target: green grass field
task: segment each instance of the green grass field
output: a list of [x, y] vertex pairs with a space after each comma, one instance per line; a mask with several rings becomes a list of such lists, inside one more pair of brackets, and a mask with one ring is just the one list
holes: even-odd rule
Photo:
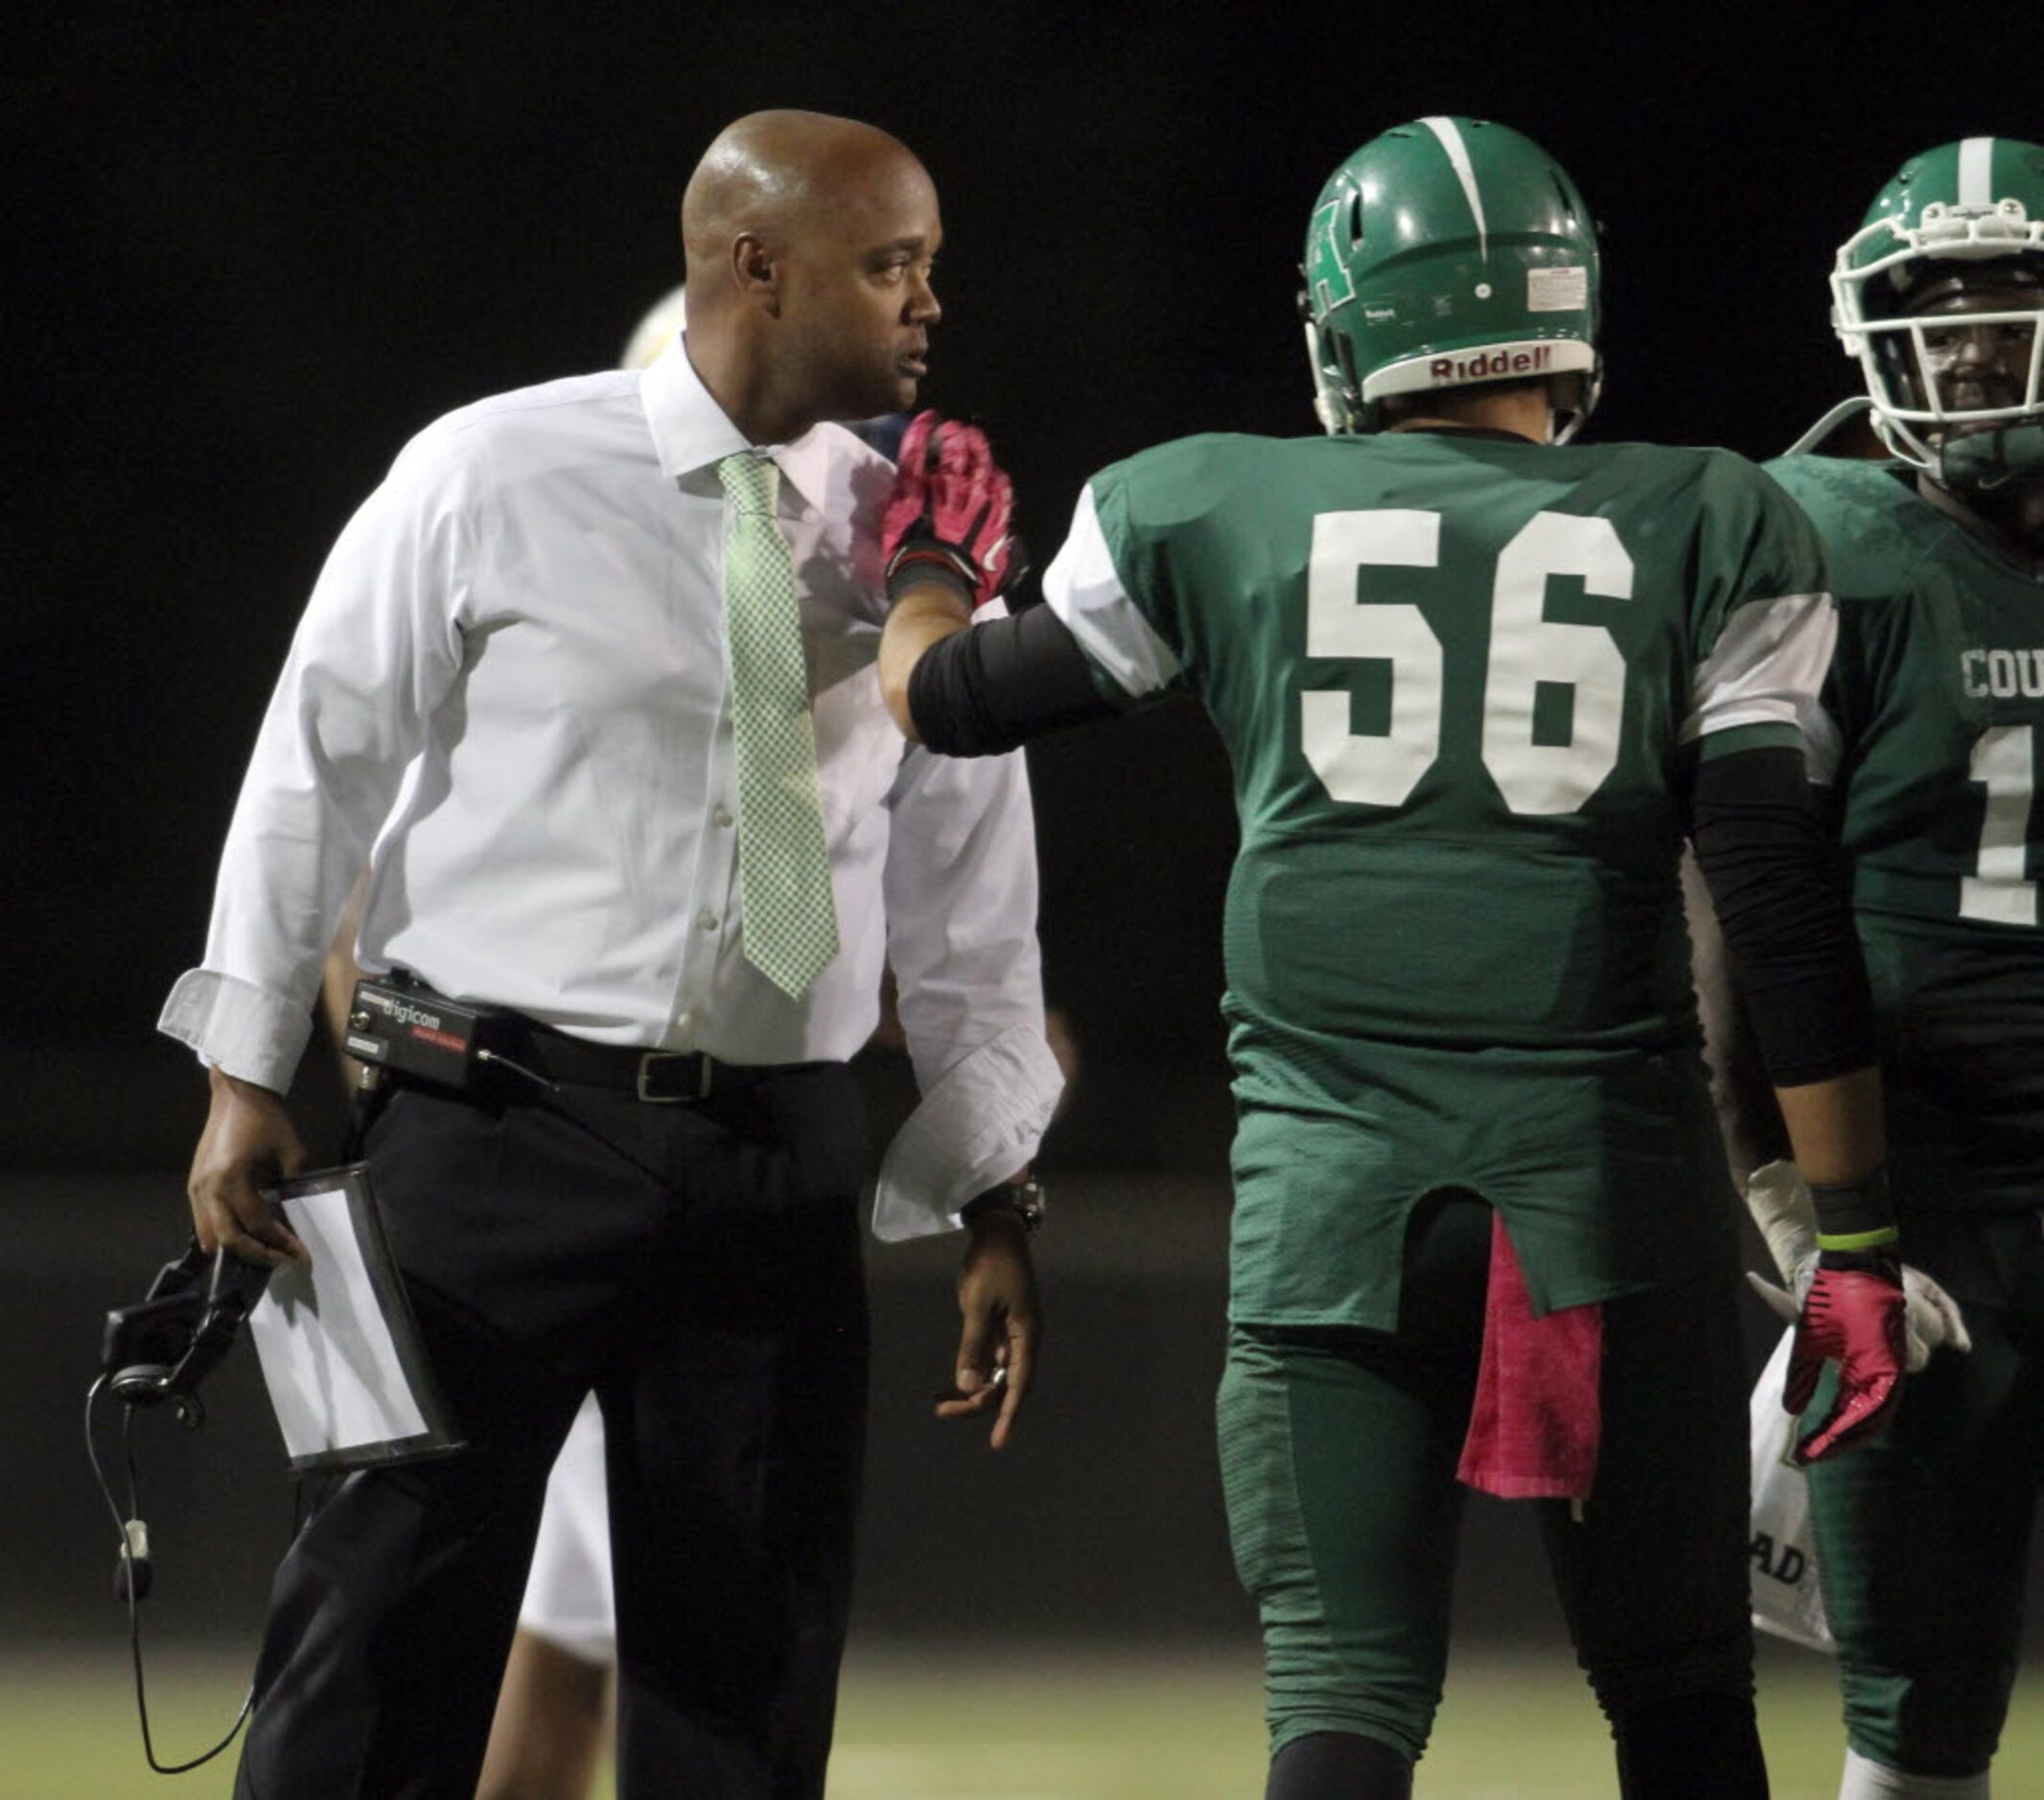
[[[1254, 1654], [1181, 1656], [1004, 1644], [994, 1637], [980, 1650], [957, 1657], [855, 1648], [847, 1672], [830, 1790], [835, 1800], [1252, 1800], [1262, 1789], [1261, 1724]], [[1434, 1745], [1419, 1771], [1418, 1793], [1431, 1800], [1581, 1800], [1614, 1792], [1608, 1743], [1592, 1702], [1564, 1652], [1544, 1658], [1475, 1650], [1454, 1663]], [[233, 1755], [174, 1781], [153, 1775], [144, 1764], [119, 1648], [101, 1661], [34, 1659], [17, 1651], [0, 1659], [0, 1795], [18, 1800], [226, 1800]], [[1830, 1800], [1836, 1791], [1838, 1742], [1828, 1663], [1763, 1644], [1760, 1704], [1777, 1800]], [[154, 1672], [151, 1710], [160, 1756], [174, 1762], [203, 1746], [232, 1719], [246, 1669], [226, 1663], [163, 1660]], [[1999, 1800], [2044, 1792], [2044, 1678], [2031, 1677], [2019, 1690], [1995, 1785]]]

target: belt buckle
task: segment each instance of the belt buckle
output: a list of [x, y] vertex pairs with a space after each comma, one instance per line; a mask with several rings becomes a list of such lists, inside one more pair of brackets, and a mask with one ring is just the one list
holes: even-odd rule
[[[692, 1103], [708, 1096], [711, 1089], [713, 1060], [707, 1054], [699, 1052], [670, 1052], [651, 1051], [641, 1055], [637, 1069], [636, 1097], [642, 1102], [660, 1104], [676, 1104]], [[700, 1065], [698, 1082], [693, 1093], [653, 1093], [648, 1091], [649, 1074], [656, 1066], [694, 1060]]]

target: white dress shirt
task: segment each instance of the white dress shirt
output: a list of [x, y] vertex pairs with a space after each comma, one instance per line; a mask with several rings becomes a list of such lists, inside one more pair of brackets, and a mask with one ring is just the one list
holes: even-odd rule
[[362, 861], [373, 870], [356, 954], [365, 969], [406, 968], [449, 996], [501, 1004], [594, 1043], [688, 1050], [749, 1065], [848, 1059], [874, 1029], [883, 961], [896, 969], [900, 1013], [921, 1089], [950, 1095], [883, 1182], [876, 1227], [891, 1237], [944, 1228], [963, 1200], [1033, 1156], [1061, 1083], [1042, 1033], [1034, 839], [1026, 770], [1019, 755], [964, 762], [907, 746], [879, 698], [877, 526], [893, 466], [836, 424], [769, 450], [781, 471], [779, 512], [796, 568], [841, 952], [801, 1000], [789, 999], [745, 960], [722, 578], [727, 506], [714, 465], [749, 443], [710, 396], [678, 340], [647, 369], [569, 379], [486, 400], [444, 417], [416, 437], [340, 536], [315, 587], [262, 727], [226, 842], [203, 965], [179, 978], [159, 1027], [228, 1073], [282, 1092], [303, 1050], [326, 948]]

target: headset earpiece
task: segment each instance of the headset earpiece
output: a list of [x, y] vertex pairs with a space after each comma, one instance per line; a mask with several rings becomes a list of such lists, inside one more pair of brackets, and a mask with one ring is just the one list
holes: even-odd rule
[[169, 1396], [172, 1366], [159, 1364], [139, 1364], [121, 1369], [110, 1378], [109, 1389], [116, 1398], [130, 1406], [151, 1406]]

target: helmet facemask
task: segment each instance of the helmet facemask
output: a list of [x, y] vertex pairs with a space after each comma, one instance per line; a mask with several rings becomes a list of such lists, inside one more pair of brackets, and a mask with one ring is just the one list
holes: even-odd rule
[[1321, 331], [1316, 323], [1312, 294], [1302, 289], [1299, 302], [1310, 364], [1314, 379], [1314, 411], [1324, 430], [1331, 435], [1352, 434], [1365, 430], [1359, 381], [1356, 374], [1353, 350], [1346, 336], [1336, 330]]
[[[2006, 196], [1974, 204], [1930, 201], [1910, 224], [1903, 216], [1871, 219], [1838, 253], [1831, 278], [1834, 327], [1846, 351], [1859, 362], [1871, 404], [1874, 428], [1892, 452], [1950, 487], [1993, 486], [2026, 468], [2044, 473], [2044, 218], [2032, 218], [2021, 198]], [[1979, 311], [1938, 307], [1938, 297], [1963, 296], [1968, 288], [2009, 288], [2032, 304]]]

